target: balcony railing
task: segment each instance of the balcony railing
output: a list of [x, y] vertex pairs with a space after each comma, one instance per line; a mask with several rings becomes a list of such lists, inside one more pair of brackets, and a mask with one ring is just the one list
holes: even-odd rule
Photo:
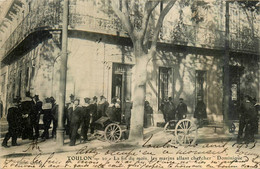
[[[167, 22], [163, 24], [164, 26], [161, 31], [159, 38], [159, 42], [166, 43], [198, 47], [216, 49], [224, 49], [225, 41], [225, 32], [218, 30], [210, 30], [206, 28], [182, 24]], [[10, 36], [5, 42], [2, 47], [4, 56], [5, 56], [11, 51], [24, 39], [31, 33], [36, 30], [43, 29], [60, 28], [62, 22], [61, 21], [62, 8], [59, 1], [51, 4], [46, 1], [38, 1], [43, 3], [38, 8], [30, 12], [17, 27]], [[72, 29], [85, 31], [128, 37], [127, 33], [123, 31], [122, 27], [120, 23], [117, 18], [108, 19], [100, 18], [86, 14], [78, 13], [72, 10], [73, 6], [70, 6], [69, 23], [69, 29]], [[236, 33], [230, 33], [230, 46], [231, 50], [238, 51], [245, 51], [253, 53], [257, 53], [257, 49], [258, 39], [250, 36], [241, 36], [244, 35], [240, 32]]]
[[4, 43], [2, 47], [4, 56], [5, 56], [17, 46], [23, 40], [31, 33], [37, 30], [44, 29], [49, 28], [47, 29], [53, 28], [59, 26], [59, 23], [61, 23], [61, 11], [60, 4], [58, 3], [52, 4], [48, 3], [43, 3], [40, 5], [25, 16], [24, 18], [9, 37]]

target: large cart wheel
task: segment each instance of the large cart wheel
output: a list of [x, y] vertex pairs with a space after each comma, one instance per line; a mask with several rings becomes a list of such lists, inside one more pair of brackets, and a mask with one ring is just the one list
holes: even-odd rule
[[122, 135], [122, 131], [119, 125], [115, 123], [113, 123], [109, 124], [105, 129], [104, 134], [106, 140], [110, 142], [118, 142], [120, 139]]
[[195, 143], [197, 139], [197, 126], [191, 120], [187, 119], [181, 119], [177, 124], [175, 130], [175, 135], [177, 143], [179, 143], [181, 145], [191, 145], [195, 144]]
[[167, 122], [164, 127], [164, 132], [174, 132], [175, 130], [176, 122], [177, 124], [176, 120], [171, 120]]

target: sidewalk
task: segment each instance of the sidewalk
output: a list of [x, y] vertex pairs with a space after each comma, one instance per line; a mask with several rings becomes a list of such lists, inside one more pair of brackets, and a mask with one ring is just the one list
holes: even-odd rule
[[[32, 147], [32, 140], [23, 140], [22, 141], [20, 137], [17, 142], [18, 142], [19, 146], [6, 148], [1, 147], [1, 157], [12, 156], [20, 156], [35, 155], [39, 153], [45, 154], [49, 154], [53, 152], [58, 153], [70, 152], [77, 151], [81, 148], [88, 146], [88, 149], [94, 148], [100, 150], [100, 151], [108, 149], [117, 149], [122, 150], [131, 148], [133, 147], [140, 148], [142, 147], [135, 144], [137, 143], [132, 143], [127, 140], [122, 140], [117, 143], [110, 143], [104, 140], [99, 140], [93, 137], [89, 137], [90, 141], [86, 143], [80, 143], [77, 140], [76, 146], [69, 146], [69, 139], [67, 135], [65, 138], [64, 145], [62, 148], [56, 147], [56, 139], [49, 139], [45, 141], [40, 140]], [[226, 141], [231, 139], [235, 141], [237, 135], [230, 133], [232, 134], [226, 134], [214, 133], [214, 129], [204, 127], [206, 128], [200, 128], [198, 131], [197, 144], [206, 143]], [[150, 138], [149, 144], [160, 144], [165, 143], [169, 140], [173, 140], [174, 138], [173, 134], [169, 133], [164, 133], [163, 128], [155, 127], [144, 128], [144, 142]], [[259, 135], [257, 135], [256, 138], [259, 139]], [[2, 142], [3, 138], [1, 138], [0, 141]], [[9, 145], [11, 144], [9, 140]]]

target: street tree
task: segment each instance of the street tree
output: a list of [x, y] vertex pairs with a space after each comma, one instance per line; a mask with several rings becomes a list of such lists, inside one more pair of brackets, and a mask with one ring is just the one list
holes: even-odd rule
[[[131, 126], [129, 139], [139, 141], [143, 139], [143, 129], [144, 107], [145, 97], [146, 93], [146, 89], [147, 73], [146, 66], [150, 58], [152, 58], [156, 53], [157, 42], [162, 25], [165, 17], [172, 7], [173, 7], [177, 0], [155, 0], [123, 0], [119, 1], [111, 0], [106, 0], [105, 2], [109, 7], [112, 12], [117, 16], [123, 28], [127, 33], [131, 40], [133, 45], [133, 51], [136, 63], [134, 68], [133, 77], [135, 78], [133, 88], [134, 86], [133, 95], [133, 107], [131, 117]], [[157, 9], [160, 7], [160, 10]]]

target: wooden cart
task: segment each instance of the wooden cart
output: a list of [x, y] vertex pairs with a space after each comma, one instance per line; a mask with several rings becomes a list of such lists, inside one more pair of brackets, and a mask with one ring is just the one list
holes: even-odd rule
[[164, 129], [165, 132], [169, 132], [173, 134], [175, 137], [175, 143], [177, 143], [181, 145], [192, 145], [196, 143], [197, 137], [197, 131], [198, 131], [197, 127], [195, 123], [188, 119], [183, 119], [181, 120], [171, 120], [165, 124]]
[[99, 138], [100, 139], [102, 139], [112, 143], [114, 142], [118, 142], [122, 137], [123, 132], [126, 130], [126, 126], [125, 125], [121, 125], [117, 122], [114, 122], [109, 119], [109, 117], [102, 117], [96, 121], [95, 124], [95, 136]]

